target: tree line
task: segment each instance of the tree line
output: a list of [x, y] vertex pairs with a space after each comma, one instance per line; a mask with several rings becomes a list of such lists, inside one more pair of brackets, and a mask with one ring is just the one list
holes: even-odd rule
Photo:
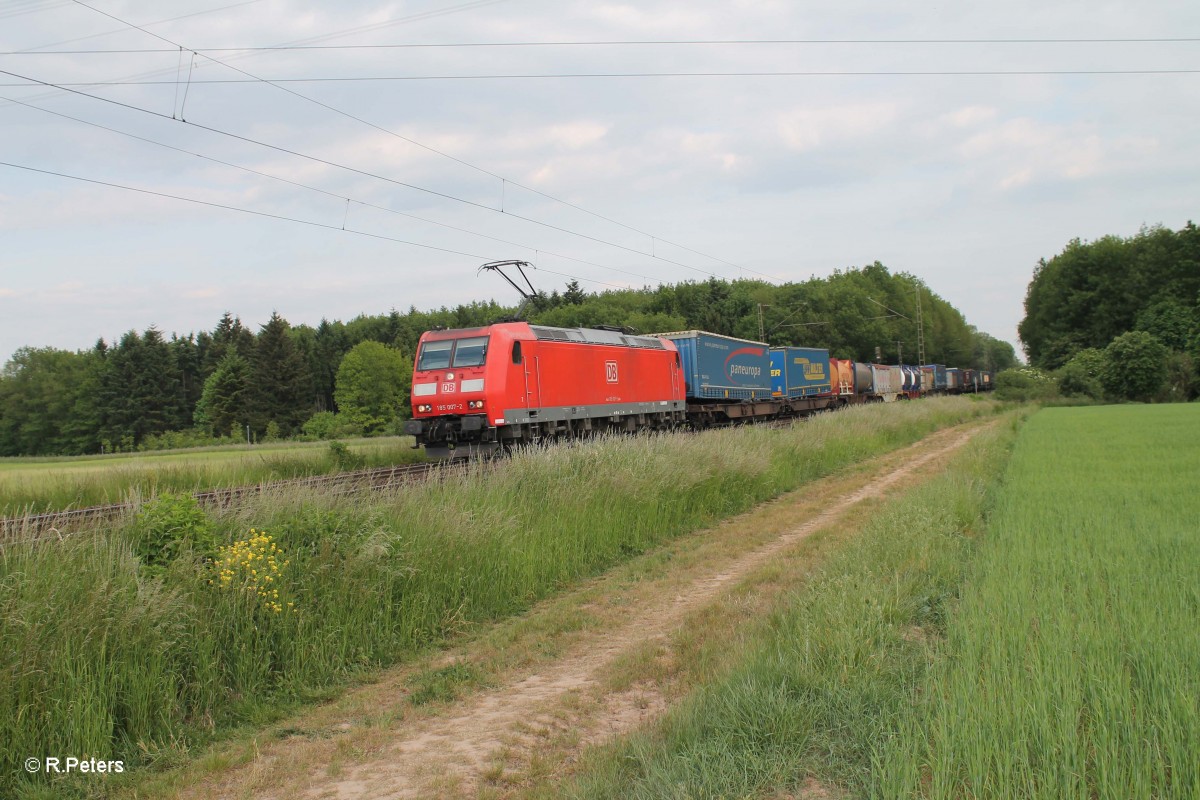
[[[0, 373], [0, 456], [80, 454], [302, 436], [319, 437], [392, 432], [409, 412], [407, 395], [418, 337], [427, 329], [480, 326], [512, 315], [515, 308], [489, 302], [359, 317], [347, 322], [322, 320], [318, 326], [291, 325], [276, 312], [255, 333], [230, 312], [223, 315], [212, 331], [166, 336], [154, 327], [79, 351], [28, 347], [18, 350]], [[647, 333], [696, 328], [738, 337], [782, 344], [827, 348], [841, 358], [913, 363], [917, 360], [916, 298], [921, 297], [927, 362], [1000, 370], [1017, 363], [1011, 346], [971, 327], [958, 311], [910, 274], [892, 274], [880, 263], [836, 272], [831, 278], [776, 285], [751, 280], [690, 282], [642, 289], [587, 293], [573, 280], [561, 291], [538, 295], [527, 314], [531, 322], [563, 326], [615, 325]]]
[[1134, 237], [1107, 236], [1089, 243], [1074, 239], [1057, 256], [1039, 261], [1026, 294], [1025, 315], [1018, 329], [1032, 367], [1045, 371], [1063, 394], [1098, 399], [1141, 400], [1192, 400], [1200, 393], [1196, 366], [1200, 356], [1200, 229], [1190, 222], [1177, 232], [1160, 227], [1144, 228]]

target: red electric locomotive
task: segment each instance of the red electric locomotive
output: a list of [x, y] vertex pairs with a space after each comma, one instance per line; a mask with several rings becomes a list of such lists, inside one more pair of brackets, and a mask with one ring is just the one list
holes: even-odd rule
[[548, 327], [510, 321], [477, 328], [425, 332], [420, 339], [412, 386], [413, 417], [404, 427], [431, 457], [466, 457], [491, 454], [508, 444], [599, 432], [673, 428], [684, 423], [686, 411], [684, 379], [676, 346], [670, 341], [613, 330]]

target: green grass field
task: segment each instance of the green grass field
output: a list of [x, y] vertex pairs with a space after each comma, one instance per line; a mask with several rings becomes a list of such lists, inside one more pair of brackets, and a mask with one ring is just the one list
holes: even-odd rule
[[649, 729], [591, 753], [567, 796], [590, 798], [687, 798], [807, 796], [953, 799], [1060, 798], [1200, 798], [1200, 404], [1045, 409], [1032, 417], [1017, 435], [1010, 429], [978, 442], [940, 479], [900, 500], [823, 568], [771, 622], [730, 675], [698, 692]]
[[219, 567], [183, 556], [163, 569], [150, 569], [136, 554], [139, 531], [117, 528], [99, 536], [0, 548], [0, 743], [0, 788], [37, 796], [41, 784], [22, 777], [19, 758], [28, 753], [101, 753], [139, 767], [172, 762], [222, 729], [274, 719], [291, 705], [326, 693], [364, 671], [391, 664], [468, 627], [520, 613], [536, 601], [666, 541], [849, 465], [914, 441], [938, 428], [997, 413], [995, 402], [946, 399], [847, 410], [782, 429], [760, 427], [718, 430], [692, 436], [623, 437], [520, 453], [501, 469], [413, 484], [394, 492], [352, 496], [293, 491], [264, 496], [213, 519], [220, 542], [246, 541], [264, 530], [274, 538], [226, 551]]
[[947, 631], [947, 657], [930, 674], [914, 713], [878, 754], [874, 796], [937, 798], [1200, 798], [1200, 404], [1044, 410], [1031, 420], [1020, 441], [989, 526], [988, 542], [972, 569], [973, 577]]
[[[58, 458], [0, 458], [0, 516], [120, 502], [133, 498], [148, 497], [162, 490], [192, 492], [328, 473], [353, 465], [337, 459], [326, 442], [226, 446], [175, 451]], [[413, 437], [389, 437], [346, 441], [353, 461], [367, 467], [407, 463], [424, 459], [420, 451], [412, 449]]]

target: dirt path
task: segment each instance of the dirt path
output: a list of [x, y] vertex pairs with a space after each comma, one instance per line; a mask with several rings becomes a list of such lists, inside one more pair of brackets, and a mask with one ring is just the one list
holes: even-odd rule
[[[575, 640], [565, 656], [525, 674], [513, 676], [503, 687], [470, 696], [441, 714], [400, 722], [355, 762], [330, 770], [319, 754], [308, 752], [302, 777], [280, 782], [261, 779], [274, 768], [285, 769], [288, 761], [288, 741], [274, 744], [253, 770], [259, 776], [240, 785], [208, 786], [209, 796], [295, 798], [400, 798], [473, 796], [507, 768], [527, 766], [550, 737], [567, 737], [575, 749], [627, 732], [662, 711], [669, 703], [658, 686], [642, 683], [616, 692], [605, 688], [605, 671], [618, 660], [658, 640], [664, 641], [691, 615], [714, 601], [732, 585], [771, 563], [785, 550], [843, 518], [858, 504], [880, 497], [944, 463], [951, 454], [990, 424], [973, 424], [933, 434], [917, 444], [874, 460], [851, 478], [825, 479], [791, 498], [790, 506], [801, 505], [776, 537], [736, 557], [695, 571], [684, 585], [665, 590], [621, 614], [622, 623], [597, 629]], [[404, 704], [404, 695], [376, 698], [380, 703]], [[788, 511], [789, 497], [778, 499]]]

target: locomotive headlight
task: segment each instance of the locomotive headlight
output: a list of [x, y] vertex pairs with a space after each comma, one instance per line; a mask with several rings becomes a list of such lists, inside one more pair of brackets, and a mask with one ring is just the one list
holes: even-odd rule
[[468, 407], [472, 409], [481, 409], [483, 406], [483, 400], [473, 400], [468, 402]]
[[431, 411], [431, 405], [427, 404], [422, 404], [417, 407], [418, 412], [425, 413]]

